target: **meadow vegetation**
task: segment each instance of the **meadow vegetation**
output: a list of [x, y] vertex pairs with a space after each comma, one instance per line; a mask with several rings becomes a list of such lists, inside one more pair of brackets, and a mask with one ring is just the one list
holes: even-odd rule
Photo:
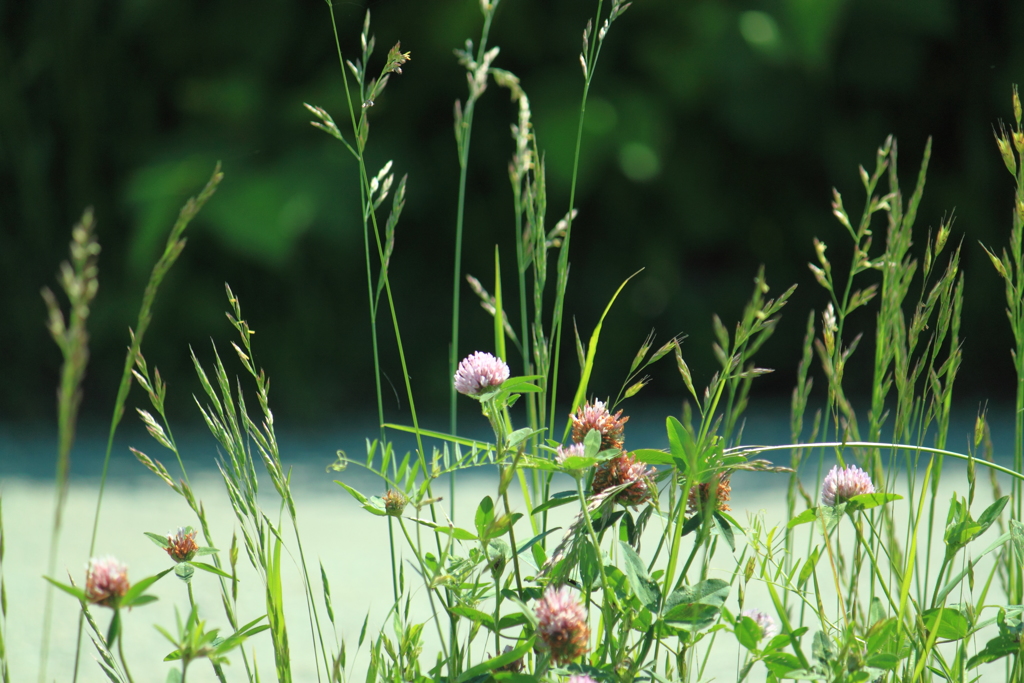
[[[946, 216], [926, 235], [916, 226], [931, 153], [927, 144], [908, 196], [901, 189], [896, 140], [890, 136], [859, 172], [865, 196], [859, 214], [835, 191], [835, 230], [814, 242], [810, 268], [820, 288], [821, 309], [806, 314], [806, 333], [796, 369], [788, 443], [758, 446], [744, 444], [744, 419], [755, 378], [773, 370], [757, 366], [756, 353], [771, 338], [794, 287], [773, 293], [764, 268], [753, 275], [753, 293], [736, 323], [712, 319], [719, 371], [705, 381], [691, 375], [681, 335], [657, 342], [652, 333], [629, 363], [621, 388], [591, 386], [603, 325], [620, 292], [630, 284], [590, 282], [588, 292], [609, 299], [605, 311], [590, 331], [568, 324], [573, 304], [565, 299], [575, 225], [587, 219], [573, 210], [588, 96], [606, 42], [631, 3], [599, 0], [581, 41], [581, 96], [570, 193], [549, 217], [542, 131], [534, 130], [527, 84], [497, 66], [499, 49], [488, 44], [497, 1], [480, 0], [481, 33], [455, 54], [465, 69], [468, 93], [454, 108], [459, 173], [450, 328], [448, 431], [422, 427], [396, 300], [416, 295], [393, 286], [389, 266], [406, 201], [400, 158], [377, 169], [366, 166], [374, 105], [399, 78], [418, 78], [411, 53], [397, 43], [380, 56], [367, 13], [356, 56], [343, 56], [341, 35], [351, 27], [334, 25], [346, 111], [332, 113], [308, 103], [314, 126], [328, 134], [357, 167], [371, 336], [365, 347], [377, 373], [373, 391], [380, 430], [368, 438], [365, 457], [338, 453], [338, 495], [352, 497], [389, 534], [390, 556], [377, 559], [391, 576], [391, 607], [379, 635], [363, 629], [354, 643], [339, 640], [327, 570], [304, 548], [286, 454], [279, 451], [267, 373], [256, 362], [252, 331], [237, 293], [227, 286], [228, 321], [238, 336], [222, 357], [222, 348], [192, 350], [200, 415], [220, 446], [218, 465], [235, 517], [234, 529], [213, 528], [196, 498], [164, 406], [168, 388], [141, 351], [161, 281], [185, 247], [186, 227], [215, 194], [221, 172], [181, 212], [154, 267], [131, 337], [109, 431], [104, 483], [115, 433], [132, 398], [138, 415], [164, 451], [160, 459], [136, 449], [136, 459], [180, 495], [195, 524], [138, 541], [158, 545], [173, 560], [164, 572], [130, 583], [123, 564], [96, 552], [85, 575], [62, 582], [55, 561], [88, 343], [88, 308], [98, 289], [95, 219], [88, 211], [73, 231], [70, 258], [58, 276], [71, 307], [65, 312], [48, 289], [49, 330], [64, 356], [58, 400], [57, 492], [48, 578], [51, 600], [68, 598], [81, 602], [80, 643], [93, 649], [110, 681], [131, 683], [121, 621], [128, 610], [155, 600], [147, 591], [157, 580], [187, 585], [177, 623], [158, 626], [168, 641], [168, 683], [214, 675], [217, 680], [292, 680], [294, 658], [316, 659], [319, 681], [705, 681], [715, 652], [739, 647], [734, 679], [848, 682], [1024, 680], [1024, 131], [1017, 89], [1012, 92], [1013, 125], [996, 130], [996, 146], [1016, 185], [1009, 245], [983, 246], [1004, 283], [1016, 373], [1015, 441], [1011, 468], [995, 463], [984, 413], [978, 415], [967, 453], [950, 448], [954, 382], [961, 362], [961, 314], [966, 290], [960, 263], [963, 244]], [[497, 89], [518, 105], [508, 166], [515, 231], [496, 237], [494, 271], [475, 276], [462, 272], [463, 211], [477, 101]], [[653, 364], [675, 365], [683, 412], [664, 417], [667, 449], [627, 448], [627, 409], [649, 381]], [[739, 470], [771, 480], [784, 494], [787, 525], [770, 527], [731, 496], [731, 477]], [[311, 653], [291, 648], [285, 615], [282, 553], [297, 558], [305, 604], [287, 606], [289, 614], [303, 612], [313, 635]], [[493, 324], [493, 348], [469, 351], [460, 344], [460, 296], [476, 295]], [[382, 354], [398, 354], [408, 423], [386, 422], [380, 368]], [[495, 474], [493, 494], [474, 502], [473, 518], [456, 518], [459, 475], [475, 467]], [[238, 607], [239, 563], [249, 563], [261, 579], [266, 613], [242, 615]], [[863, 402], [846, 393], [844, 371], [854, 353], [872, 356], [872, 394]], [[460, 436], [459, 406], [473, 401], [494, 437], [484, 441]], [[967, 489], [948, 501], [938, 499], [941, 477], [961, 472]], [[380, 481], [377, 491], [360, 491], [346, 478], [350, 467], [371, 471]], [[221, 604], [197, 604], [193, 582], [220, 584]], [[850, 263], [832, 263], [825, 241], [850, 241]], [[849, 317], [864, 306], [874, 311], [874, 329], [855, 329]], [[579, 365], [576, 386], [558, 386], [561, 364]], [[279, 497], [277, 511], [258, 499], [261, 478]], [[412, 434], [416, 447], [408, 453], [395, 452], [394, 433]], [[993, 489], [991, 505], [974, 504], [978, 479]], [[348, 666], [353, 647], [369, 652], [366, 671]], [[39, 681], [45, 681], [50, 623], [44, 626]], [[255, 651], [272, 653], [273, 674], [255, 666]], [[0, 681], [10, 680], [0, 619]], [[377, 329], [389, 326], [394, 349], [378, 344]], [[92, 533], [94, 547], [104, 484], [100, 484]], [[415, 601], [427, 608], [425, 622], [413, 618]]]

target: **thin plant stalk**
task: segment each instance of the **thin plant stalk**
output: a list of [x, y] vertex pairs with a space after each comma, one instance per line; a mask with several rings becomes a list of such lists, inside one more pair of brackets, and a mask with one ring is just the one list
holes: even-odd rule
[[[81, 387], [89, 357], [87, 324], [92, 302], [98, 290], [98, 271], [97, 260], [100, 249], [94, 235], [94, 221], [91, 209], [87, 209], [81, 220], [73, 229], [70, 250], [72, 260], [62, 263], [60, 277], [62, 287], [69, 299], [70, 305], [67, 321], [50, 289], [45, 287], [42, 292], [49, 314], [48, 329], [64, 356], [57, 402], [58, 424], [58, 447], [55, 483], [55, 503], [47, 565], [47, 575], [54, 574], [63, 512], [69, 484], [71, 450], [74, 442], [77, 419], [82, 397]], [[53, 587], [47, 584], [44, 610], [39, 675], [40, 683], [46, 680], [52, 609]]]

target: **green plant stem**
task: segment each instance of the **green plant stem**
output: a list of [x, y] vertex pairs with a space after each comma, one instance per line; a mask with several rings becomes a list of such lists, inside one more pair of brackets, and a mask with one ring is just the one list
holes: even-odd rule
[[[839, 441], [837, 442], [818, 442], [806, 444], [790, 444], [773, 446], [737, 447], [725, 449], [725, 454], [730, 455], [739, 453], [756, 454], [799, 447], [806, 448], [810, 447], [851, 448], [889, 448], [918, 451], [946, 456], [966, 461], [973, 459], [969, 456], [957, 452], [923, 446], [904, 444], [897, 444], [867, 441]], [[975, 463], [986, 466], [990, 469], [1008, 475], [1018, 481], [1024, 481], [1024, 473], [1000, 466], [986, 460], [974, 459]]]
[[[481, 93], [470, 92], [462, 119], [462, 130], [458, 132], [459, 138], [459, 158], [460, 170], [456, 220], [456, 229], [453, 274], [451, 342], [449, 356], [449, 375], [454, 377], [459, 359], [459, 331], [461, 287], [462, 272], [461, 265], [466, 192], [470, 146], [475, 108], [475, 103]], [[484, 10], [484, 21], [476, 57], [477, 64], [481, 64], [484, 60], [494, 10], [494, 6]], [[457, 393], [453, 383], [450, 388], [450, 433], [455, 434], [457, 430]], [[454, 477], [450, 494], [454, 503]]]
[[609, 586], [607, 579], [599, 540], [593, 527], [589, 509], [583, 489], [581, 477], [574, 477], [576, 484], [578, 497], [582, 507], [581, 513], [584, 518], [590, 539], [594, 549], [603, 591], [602, 610], [602, 622], [609, 647], [611, 639], [611, 612], [613, 605], [614, 595]]
[[[551, 404], [548, 424], [553, 426], [555, 422], [557, 389], [563, 318], [561, 314], [565, 293], [568, 270], [568, 257], [572, 234], [573, 212], [576, 194], [586, 106], [592, 79], [602, 41], [594, 40], [591, 46], [591, 54], [587, 56], [587, 65], [578, 121], [570, 187], [569, 208], [566, 218], [566, 229], [558, 259], [556, 293], [555, 298], [552, 343], [554, 356], [549, 375], [551, 387], [549, 393]], [[598, 27], [604, 0], [598, 0], [597, 14]], [[575, 410], [576, 406], [570, 406], [570, 410]]]
[[[118, 644], [118, 652], [128, 683], [134, 683], [133, 679], [130, 672], [123, 652], [124, 630], [123, 621], [117, 638]], [[115, 609], [115, 618], [117, 618], [117, 612]]]
[[430, 602], [433, 619], [438, 632], [439, 640], [443, 654], [445, 660], [449, 660], [449, 653], [445, 643], [445, 639], [441, 629], [434, 600], [432, 596], [436, 596], [438, 600], [447, 613], [448, 609], [436, 588], [430, 585], [429, 576], [429, 571], [418, 550], [418, 546], [413, 541], [401, 517], [398, 517], [400, 527], [405, 537], [407, 542], [417, 561]]
[[[520, 600], [524, 599], [524, 594], [521, 576], [521, 572], [518, 557], [517, 546], [514, 533], [514, 525], [509, 526], [509, 533], [511, 545], [514, 570], [517, 590]], [[511, 513], [507, 491], [507, 489], [501, 493], [505, 509], [506, 514], [510, 515]]]

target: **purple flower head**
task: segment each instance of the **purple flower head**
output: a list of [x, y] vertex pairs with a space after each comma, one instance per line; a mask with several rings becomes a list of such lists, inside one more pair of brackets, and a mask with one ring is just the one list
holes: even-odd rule
[[535, 610], [538, 621], [538, 633], [550, 652], [553, 661], [560, 664], [568, 663], [587, 652], [590, 632], [586, 622], [586, 611], [566, 586], [560, 588], [548, 587], [543, 596], [537, 603]]
[[489, 353], [478, 351], [468, 356], [460, 362], [459, 366], [454, 376], [454, 386], [458, 392], [470, 396], [478, 396], [500, 385], [509, 378], [510, 374], [508, 365], [498, 358]]
[[761, 636], [758, 640], [766, 638], [771, 638], [778, 634], [779, 630], [773, 618], [766, 613], [753, 609], [743, 610], [740, 614], [741, 617], [748, 617], [756, 622], [761, 631]]
[[823, 504], [831, 507], [846, 501], [855, 496], [875, 492], [872, 482], [868, 474], [853, 464], [845, 468], [834, 466], [825, 477], [821, 490], [821, 499]]
[[103, 606], [116, 607], [119, 600], [127, 592], [130, 587], [127, 575], [127, 567], [112, 557], [90, 559], [87, 569], [86, 585], [85, 592], [89, 601]]
[[580, 406], [572, 417], [572, 440], [577, 443], [583, 443], [586, 436], [591, 430], [597, 430], [602, 434], [601, 449], [622, 448], [624, 441], [623, 435], [624, 424], [628, 421], [629, 417], [621, 417], [623, 411], [619, 411], [612, 416], [603, 401], [596, 400], [592, 403], [586, 403]]
[[594, 679], [589, 676], [585, 674], [574, 674], [568, 678], [567, 683], [597, 683]]
[[585, 449], [583, 443], [575, 443], [568, 446], [558, 446], [555, 457], [556, 462], [559, 464], [564, 464], [565, 460], [571, 457], [583, 457]]

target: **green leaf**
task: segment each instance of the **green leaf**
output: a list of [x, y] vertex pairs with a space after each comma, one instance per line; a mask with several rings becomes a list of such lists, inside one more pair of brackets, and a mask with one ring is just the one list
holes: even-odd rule
[[799, 525], [815, 521], [817, 518], [817, 507], [807, 509], [789, 521], [787, 525], [787, 529], [791, 529]]
[[215, 566], [207, 563], [197, 562], [192, 561], [187, 564], [207, 572], [221, 576], [225, 578], [232, 579], [232, 575], [219, 569]]
[[673, 463], [677, 460], [683, 462], [686, 466], [690, 466], [696, 455], [696, 447], [690, 435], [680, 422], [673, 416], [666, 417], [666, 430], [669, 441], [671, 454], [673, 458]]
[[[586, 353], [586, 358], [580, 380], [571, 405], [573, 412], [579, 406], [583, 404], [587, 395], [588, 387], [596, 355], [604, 321], [615, 301], [627, 283], [641, 271], [638, 271], [622, 282], [606, 306], [590, 338]], [[566, 435], [570, 427], [567, 423], [566, 430]]]
[[106, 638], [106, 644], [108, 648], [112, 647], [120, 633], [121, 620], [120, 616], [121, 614], [120, 609], [115, 609], [108, 630]]
[[861, 494], [850, 498], [847, 502], [849, 511], [870, 509], [897, 500], [904, 498], [900, 495], [892, 493], [877, 492], [873, 493]]
[[684, 630], [702, 630], [712, 625], [729, 593], [730, 587], [726, 581], [719, 579], [708, 579], [692, 586], [680, 588], [669, 595], [665, 602], [662, 619], [667, 622], [678, 622]]
[[576, 491], [572, 490], [560, 492], [551, 495], [548, 499], [533, 509], [533, 513], [536, 514], [574, 501], [578, 501], [578, 495]]
[[461, 606], [457, 605], [450, 608], [452, 614], [466, 618], [475, 623], [477, 623], [493, 632], [495, 627], [493, 616], [482, 611], [466, 606]]
[[170, 543], [167, 539], [166, 535], [161, 535], [149, 532], [143, 532], [149, 538], [157, 545], [166, 550], [171, 547]]
[[661, 601], [661, 590], [657, 583], [649, 576], [646, 565], [633, 548], [627, 543], [620, 541], [620, 544], [625, 562], [624, 570], [635, 595], [640, 599], [641, 603], [653, 612], [657, 612]]
[[832, 643], [827, 634], [822, 631], [816, 631], [813, 637], [812, 644], [812, 655], [820, 664], [827, 665], [833, 660], [835, 653]]
[[950, 607], [937, 607], [926, 611], [921, 615], [926, 627], [930, 631], [937, 630], [939, 640], [958, 640], [966, 637], [970, 630], [970, 625], [968, 619], [958, 611]]
[[61, 583], [49, 577], [44, 576], [43, 578], [54, 586], [71, 595], [80, 601], [87, 602], [87, 596], [84, 590], [79, 588]]
[[507, 439], [507, 449], [515, 449], [522, 443], [534, 435], [539, 433], [543, 430], [536, 430], [529, 428], [523, 428], [510, 433]]
[[528, 616], [518, 611], [517, 613], [506, 614], [501, 616], [498, 625], [499, 631], [509, 628], [519, 626], [523, 626], [529, 622]]
[[825, 680], [828, 678], [825, 674], [805, 669], [793, 669], [778, 677], [785, 679], [802, 680]]
[[1024, 565], [1024, 523], [1011, 519], [1010, 522], [1010, 532], [1014, 550], [1019, 565]]
[[360, 506], [365, 510], [377, 516], [386, 516], [387, 513], [385, 504], [382, 498], [378, 496], [372, 496], [367, 499], [367, 501]]
[[751, 651], [756, 651], [758, 643], [763, 635], [761, 628], [756, 621], [748, 616], [741, 616], [736, 622], [734, 629], [734, 633], [738, 641], [742, 646]]
[[474, 521], [479, 538], [484, 539], [488, 538], [488, 529], [494, 523], [495, 517], [493, 500], [490, 496], [486, 496], [480, 502], [476, 511]]
[[157, 597], [149, 594], [144, 594], [136, 597], [130, 606], [133, 607], [137, 607], [157, 601], [158, 599]]
[[470, 531], [456, 527], [450, 527], [446, 525], [442, 525], [429, 520], [418, 518], [406, 518], [412, 521], [432, 529], [436, 532], [452, 535], [455, 539], [467, 541], [477, 540], [477, 536]]
[[494, 446], [489, 443], [425, 429], [419, 429], [409, 426], [390, 423], [384, 423], [383, 427], [400, 431], [419, 435], [465, 446], [480, 449], [493, 450]]
[[600, 431], [596, 429], [590, 429], [584, 436], [583, 444], [584, 446], [584, 456], [588, 458], [592, 458], [596, 460], [597, 456], [601, 449], [602, 435]]
[[672, 455], [661, 450], [651, 449], [639, 449], [631, 452], [637, 461], [652, 465], [672, 465], [674, 462]]
[[549, 529], [535, 536], [527, 541], [516, 550], [517, 555], [522, 553], [534, 546], [537, 543], [548, 535], [560, 529], [560, 527], [554, 527], [556, 528]]
[[800, 571], [797, 584], [798, 588], [802, 588], [806, 583], [813, 572], [819, 558], [820, 556], [819, 549], [816, 545], [811, 553], [806, 559]]
[[883, 653], [868, 656], [866, 662], [870, 667], [892, 671], [895, 670], [899, 663], [899, 659], [895, 654]]
[[182, 562], [175, 565], [174, 570], [175, 575], [180, 579], [187, 582], [191, 580], [196, 570], [187, 562]]
[[[569, 456], [561, 463], [561, 469], [568, 471], [572, 471], [585, 470], [596, 465], [599, 461], [598, 457], [576, 456]], [[575, 495], [575, 491], [571, 493]]]
[[487, 538], [492, 538], [499, 537], [506, 534], [518, 520], [522, 518], [524, 514], [518, 513], [506, 514], [501, 516], [491, 523], [487, 530]]
[[978, 519], [978, 522], [982, 528], [980, 533], [984, 533], [998, 518], [1009, 500], [1010, 496], [1003, 496], [986, 508]]
[[714, 512], [713, 517], [716, 527], [732, 551], [735, 552], [735, 545], [734, 534], [731, 523], [721, 514], [718, 512]]
[[457, 678], [457, 683], [465, 683], [475, 677], [492, 671], [500, 667], [511, 663], [522, 657], [532, 649], [534, 642], [534, 638], [530, 637], [521, 643], [511, 651], [496, 656], [466, 670]]
[[681, 537], [684, 537], [701, 527], [702, 521], [702, 515], [698, 512], [686, 520], [680, 533]]
[[1000, 635], [988, 642], [983, 650], [979, 652], [968, 660], [967, 665], [968, 670], [975, 668], [982, 664], [992, 662], [1020, 651], [1020, 644], [1014, 640], [1011, 636], [1005, 635]]
[[361, 504], [365, 504], [367, 501], [367, 497], [352, 487], [339, 480], [335, 480], [335, 483], [343, 488], [354, 498]]
[[142, 579], [131, 587], [125, 594], [118, 603], [119, 607], [130, 607], [136, 604], [142, 604], [137, 601], [143, 594], [146, 589], [165, 575], [172, 571], [172, 567], [158, 573], [158, 574]]

